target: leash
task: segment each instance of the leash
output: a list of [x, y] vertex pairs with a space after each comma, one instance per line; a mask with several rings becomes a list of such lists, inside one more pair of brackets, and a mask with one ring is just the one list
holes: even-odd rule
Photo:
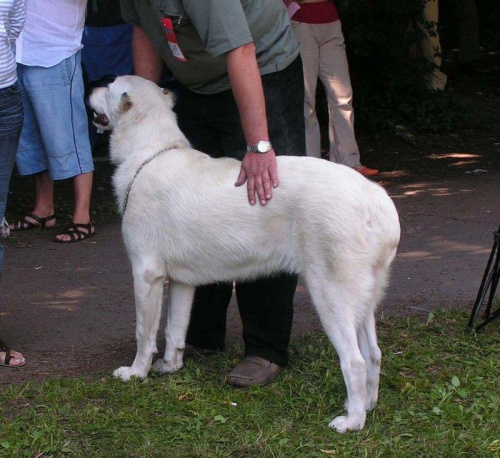
[[133, 184], [136, 178], [140, 172], [143, 168], [144, 167], [157, 157], [163, 153], [167, 151], [178, 147], [176, 144], [175, 146], [167, 148], [165, 148], [159, 151], [149, 158], [144, 161], [138, 169], [135, 174], [133, 178], [130, 182], [127, 188], [122, 214], [122, 218], [125, 214], [125, 213], [127, 206], [130, 192]]

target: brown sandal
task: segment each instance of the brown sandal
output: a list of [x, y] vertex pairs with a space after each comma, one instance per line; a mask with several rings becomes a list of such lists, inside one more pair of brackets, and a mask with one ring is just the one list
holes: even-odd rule
[[[71, 240], [59, 240], [55, 237], [53, 241], [57, 243], [72, 243], [82, 241], [89, 238], [93, 237], [97, 234], [94, 225], [92, 221], [87, 224], [83, 224], [71, 223], [67, 228], [67, 229], [59, 234], [57, 235], [69, 235]], [[92, 233], [92, 228], [94, 230]]]
[[[55, 219], [55, 213], [47, 217], [41, 217], [32, 213], [28, 213], [23, 219], [16, 222], [10, 229], [13, 232], [17, 231], [21, 231], [46, 228], [46, 223]], [[33, 219], [36, 223], [28, 220], [27, 218]]]

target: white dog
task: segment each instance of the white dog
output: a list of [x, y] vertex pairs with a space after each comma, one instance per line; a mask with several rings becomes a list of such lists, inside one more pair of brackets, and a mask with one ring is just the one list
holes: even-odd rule
[[170, 302], [167, 319], [165, 355], [154, 364], [153, 370], [163, 373], [174, 372], [182, 368], [186, 334], [195, 287], [220, 281], [248, 280], [282, 271], [301, 273], [304, 277], [323, 326], [338, 354], [347, 389], [346, 416], [339, 416], [329, 424], [339, 432], [363, 429], [367, 411], [377, 404], [381, 353], [377, 344], [374, 311], [381, 298], [388, 279], [389, 267], [395, 256], [400, 234], [398, 215], [392, 201], [381, 187], [349, 168], [318, 159], [305, 157], [277, 157], [279, 186], [266, 206], [249, 205], [245, 187], [234, 187], [241, 164], [232, 158], [214, 159], [192, 148], [178, 127], [173, 110], [174, 98], [150, 81], [134, 76], [118, 77], [108, 88], [96, 88], [91, 95], [90, 104], [95, 111], [94, 122], [100, 128], [111, 130], [110, 157], [117, 168], [113, 180], [118, 203], [123, 213], [123, 235], [132, 265], [137, 316], [137, 353], [132, 366], [118, 368], [113, 374], [127, 381], [131, 376], [146, 377], [151, 367], [161, 312], [163, 289], [166, 278], [170, 280]]

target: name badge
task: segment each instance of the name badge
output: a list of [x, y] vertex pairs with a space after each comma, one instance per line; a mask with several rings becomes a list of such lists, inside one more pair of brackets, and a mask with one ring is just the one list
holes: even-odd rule
[[168, 18], [162, 18], [161, 21], [162, 25], [165, 35], [166, 39], [174, 57], [176, 59], [180, 61], [187, 61], [180, 48], [175, 33], [173, 25], [172, 19]]

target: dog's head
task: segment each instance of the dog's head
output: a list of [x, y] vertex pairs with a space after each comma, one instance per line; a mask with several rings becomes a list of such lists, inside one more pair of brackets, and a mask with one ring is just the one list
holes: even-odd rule
[[90, 91], [89, 100], [89, 105], [93, 112], [93, 124], [98, 128], [104, 130], [113, 130], [117, 125], [122, 117], [129, 113], [133, 113], [137, 117], [146, 112], [152, 110], [160, 104], [164, 109], [172, 109], [174, 102], [174, 98], [172, 93], [162, 89], [152, 82], [137, 76], [122, 76], [115, 79], [103, 87], [95, 87]]

